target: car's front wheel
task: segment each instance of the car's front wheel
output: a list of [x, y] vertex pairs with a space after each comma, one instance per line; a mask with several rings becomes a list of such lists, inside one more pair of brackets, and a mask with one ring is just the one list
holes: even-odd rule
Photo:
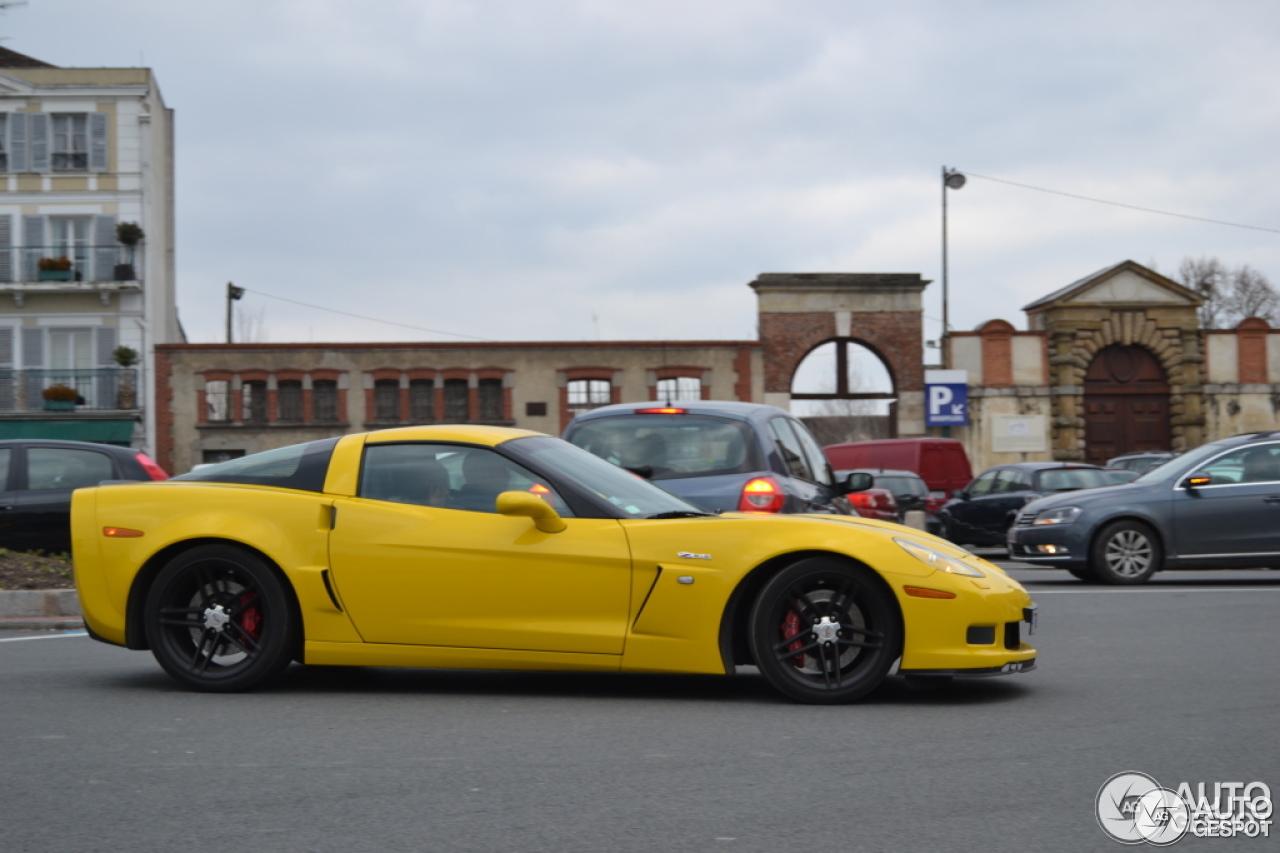
[[1107, 525], [1096, 537], [1091, 547], [1089, 568], [1097, 580], [1107, 584], [1124, 585], [1144, 583], [1162, 566], [1163, 557], [1161, 544], [1151, 528], [1140, 522], [1123, 520]]
[[230, 545], [203, 545], [177, 555], [160, 571], [145, 600], [144, 621], [147, 638], [156, 660], [169, 675], [189, 689], [211, 692], [233, 692], [255, 687], [280, 673], [297, 654], [300, 629], [297, 613], [283, 580], [258, 556]]
[[850, 703], [875, 689], [884, 679], [903, 647], [900, 611], [891, 593], [870, 569], [830, 558], [818, 557], [799, 561], [774, 576], [758, 594], [750, 615], [750, 642], [755, 660], [763, 676], [779, 691], [798, 701], [817, 704]]

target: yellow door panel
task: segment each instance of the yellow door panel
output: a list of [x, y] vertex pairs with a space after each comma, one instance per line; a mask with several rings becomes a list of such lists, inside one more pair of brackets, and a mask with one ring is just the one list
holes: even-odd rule
[[566, 518], [566, 529], [557, 533], [540, 532], [529, 518], [353, 498], [337, 500], [335, 525], [330, 537], [330, 562], [339, 596], [366, 642], [455, 647], [608, 654], [622, 654], [630, 597], [630, 556], [626, 539], [617, 520]]

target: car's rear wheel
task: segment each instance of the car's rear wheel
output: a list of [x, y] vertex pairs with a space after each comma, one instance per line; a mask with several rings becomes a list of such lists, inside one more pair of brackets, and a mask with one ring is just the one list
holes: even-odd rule
[[1097, 580], [1107, 584], [1124, 585], [1144, 583], [1162, 566], [1163, 557], [1161, 544], [1155, 534], [1147, 525], [1134, 521], [1119, 521], [1108, 525], [1096, 536], [1091, 548], [1090, 569]]
[[834, 704], [854, 701], [878, 687], [902, 650], [901, 616], [891, 593], [871, 570], [831, 558], [818, 557], [802, 560], [781, 571], [762, 588], [751, 610], [749, 636], [754, 658], [763, 676], [777, 690], [798, 701], [817, 704]]
[[280, 673], [296, 655], [300, 633], [299, 619], [284, 583], [259, 556], [229, 545], [203, 545], [177, 555], [161, 571], [147, 596], [144, 612], [144, 626], [155, 659], [170, 676], [190, 689], [212, 692], [233, 692], [255, 687]]

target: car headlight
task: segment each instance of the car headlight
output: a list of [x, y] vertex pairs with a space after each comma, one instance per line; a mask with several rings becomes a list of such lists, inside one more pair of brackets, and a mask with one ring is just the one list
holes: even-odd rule
[[981, 571], [961, 560], [914, 541], [896, 538], [893, 541], [918, 560], [935, 569], [953, 574], [971, 577], [985, 577]]
[[1038, 513], [1032, 523], [1034, 525], [1049, 525], [1070, 524], [1077, 519], [1082, 510], [1079, 506], [1066, 506], [1042, 511]]

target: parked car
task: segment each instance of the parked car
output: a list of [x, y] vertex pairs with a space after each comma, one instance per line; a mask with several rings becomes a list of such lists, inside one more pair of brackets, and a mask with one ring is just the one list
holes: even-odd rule
[[165, 480], [168, 475], [145, 454], [137, 450], [99, 443], [65, 440], [12, 439], [0, 441], [0, 539], [0, 547], [17, 551], [42, 551], [50, 553], [65, 553], [71, 551], [70, 528], [71, 495], [75, 488], [98, 485], [103, 480]]
[[616, 404], [595, 409], [575, 417], [562, 435], [567, 441], [643, 477], [709, 511], [736, 511], [775, 513], [815, 512], [857, 515], [845, 496], [847, 483], [838, 483], [819, 445], [805, 425], [782, 409], [766, 405], [740, 402], [698, 401], [673, 406], [648, 403]]
[[1131, 483], [1106, 489], [1043, 498], [1023, 507], [1008, 535], [1010, 554], [1020, 560], [1064, 567], [1080, 579], [1115, 584], [1140, 584], [1162, 569], [1249, 567], [1280, 568], [1280, 430], [1238, 436], [1201, 446], [1147, 472]]
[[829, 445], [823, 448], [834, 469], [893, 469], [914, 472], [926, 482], [938, 507], [949, 498], [954, 490], [964, 488], [974, 477], [963, 443], [954, 439], [932, 438], [908, 438], [863, 441]]
[[76, 491], [73, 501], [77, 591], [92, 638], [153, 654], [162, 669], [188, 690], [234, 692], [267, 682], [296, 660], [319, 665], [733, 674], [739, 663], [754, 663], [767, 684], [797, 701], [822, 704], [854, 701], [890, 677], [989, 676], [1032, 671], [1037, 651], [1023, 640], [1037, 616], [1032, 599], [1016, 581], [986, 561], [918, 531], [838, 517], [713, 514], [557, 438], [523, 430], [460, 424], [401, 428], [331, 438], [236, 459], [162, 483], [108, 485]]
[[[913, 510], [920, 510], [925, 513], [926, 531], [936, 534], [940, 532], [940, 522], [937, 514], [946, 500], [933, 496], [923, 478], [911, 471], [875, 468], [871, 469], [837, 470], [835, 474], [838, 481], [846, 479], [851, 473], [864, 473], [871, 476], [873, 488], [888, 490], [892, 494], [897, 505], [900, 520], [905, 520], [906, 513]], [[850, 499], [854, 504], [862, 512], [859, 502], [851, 494]]]
[[861, 491], [847, 493], [846, 497], [862, 517], [898, 523], [902, 522], [902, 512], [892, 492], [883, 488], [872, 487]]
[[1097, 466], [1056, 462], [1029, 462], [1000, 465], [983, 472], [942, 507], [940, 515], [944, 537], [957, 544], [992, 545], [1006, 545], [1006, 533], [1025, 504], [1047, 494], [1117, 485], [1115, 472], [1109, 472]]
[[1105, 467], [1109, 469], [1118, 469], [1131, 470], [1141, 474], [1173, 458], [1175, 454], [1171, 452], [1151, 451], [1143, 451], [1125, 454], [1108, 460]]

